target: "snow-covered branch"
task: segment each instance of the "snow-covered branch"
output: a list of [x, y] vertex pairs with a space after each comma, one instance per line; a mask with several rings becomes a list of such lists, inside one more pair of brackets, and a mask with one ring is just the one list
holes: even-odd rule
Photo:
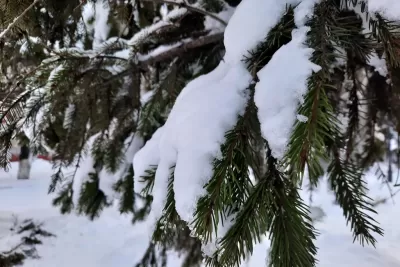
[[12, 27], [14, 27], [19, 20], [31, 9], [41, 0], [35, 0], [32, 4], [27, 7], [18, 17], [14, 18], [14, 19], [7, 27], [7, 28], [0, 33], [0, 39], [1, 39], [10, 31]]
[[199, 13], [212, 18], [219, 22], [225, 26], [227, 26], [227, 22], [226, 22], [222, 19], [216, 15], [203, 9], [188, 4], [184, 2], [180, 2], [168, 0], [143, 0], [141, 1], [151, 2], [162, 3], [174, 5], [184, 8], [185, 8], [188, 10]]
[[159, 53], [151, 53], [145, 56], [139, 57], [140, 65], [145, 66], [152, 65], [152, 64], [164, 61], [181, 55], [189, 50], [204, 46], [213, 43], [215, 43], [222, 40], [224, 35], [223, 33], [218, 33], [214, 34], [199, 37], [199, 38], [187, 40], [177, 44], [173, 45]]

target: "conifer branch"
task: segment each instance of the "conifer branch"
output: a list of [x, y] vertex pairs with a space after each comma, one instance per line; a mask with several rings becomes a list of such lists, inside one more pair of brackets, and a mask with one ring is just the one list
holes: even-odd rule
[[343, 210], [343, 213], [353, 232], [354, 240], [358, 239], [363, 246], [366, 243], [375, 246], [376, 240], [372, 233], [383, 235], [383, 230], [378, 225], [376, 221], [369, 215], [366, 213], [377, 214], [373, 209], [372, 201], [367, 195], [367, 190], [365, 183], [362, 179], [362, 171], [350, 162], [341, 160], [338, 152], [335, 152], [334, 158], [328, 168], [329, 180], [331, 187], [336, 196], [336, 199]]
[[206, 16], [208, 16], [215, 20], [219, 22], [224, 26], [227, 26], [227, 22], [226, 22], [220, 18], [216, 15], [203, 9], [190, 5], [185, 2], [181, 2], [166, 0], [139, 0], [141, 1], [148, 2], [163, 3], [167, 4], [174, 5], [185, 8], [188, 10], [202, 14]]
[[37, 4], [40, 0], [34, 0], [26, 9], [9, 24], [6, 29], [1, 32], [0, 33], [0, 40], [4, 38], [4, 37], [17, 23], [25, 14]]
[[[286, 164], [291, 168], [291, 173], [292, 177], [297, 183], [301, 182], [306, 165], [308, 168], [310, 181], [315, 185], [318, 178], [324, 173], [320, 161], [322, 159], [328, 160], [328, 152], [325, 145], [326, 142], [333, 142], [333, 136], [337, 135], [338, 131], [337, 122], [331, 105], [327, 96], [327, 92], [332, 86], [330, 76], [330, 65], [335, 61], [334, 50], [330, 42], [331, 36], [335, 36], [335, 21], [337, 13], [337, 7], [333, 6], [331, 1], [324, 1], [316, 6], [313, 19], [309, 22], [311, 29], [308, 38], [309, 46], [314, 49], [311, 61], [320, 66], [321, 70], [317, 73], [313, 73], [308, 82], [308, 91], [304, 98], [304, 103], [299, 106], [297, 113], [305, 116], [309, 119], [305, 122], [296, 121], [293, 129], [285, 159]], [[342, 31], [341, 27], [338, 31]]]
[[[235, 127], [225, 135], [226, 141], [221, 147], [222, 159], [216, 159], [214, 162], [214, 174], [210, 181], [205, 187], [207, 191], [207, 195], [199, 199], [195, 213], [195, 218], [193, 222], [194, 231], [199, 238], [205, 243], [212, 241], [212, 234], [217, 232], [218, 224], [225, 221], [228, 216], [236, 213], [246, 200], [252, 187], [252, 183], [249, 176], [249, 166], [252, 166], [256, 159], [252, 144], [255, 140], [255, 135], [257, 130], [256, 125], [252, 123], [257, 116], [255, 105], [252, 105], [253, 98], [253, 93], [251, 93], [251, 97], [244, 115], [239, 117]], [[254, 92], [254, 85], [252, 85], [249, 91]]]
[[189, 41], [181, 42], [181, 44], [168, 50], [154, 56], [149, 57], [144, 60], [139, 62], [139, 64], [142, 68], [157, 63], [166, 61], [174, 58], [179, 57], [186, 53], [187, 51], [201, 47], [211, 44], [219, 42], [223, 40], [224, 33], [214, 33], [216, 34], [211, 34], [199, 37], [195, 39]]
[[271, 246], [269, 266], [314, 266], [316, 262], [316, 248], [313, 242], [316, 236], [316, 232], [311, 223], [306, 205], [302, 201], [298, 194], [297, 190], [289, 180], [277, 169], [276, 160], [271, 156], [269, 151], [267, 157], [267, 172], [260, 182], [255, 186], [246, 202], [238, 213], [234, 224], [220, 242], [220, 248], [213, 259], [208, 259], [208, 264], [212, 266], [218, 266], [217, 263], [221, 266], [239, 266], [240, 262], [252, 253], [255, 242], [260, 242], [264, 234], [268, 231], [270, 234]]

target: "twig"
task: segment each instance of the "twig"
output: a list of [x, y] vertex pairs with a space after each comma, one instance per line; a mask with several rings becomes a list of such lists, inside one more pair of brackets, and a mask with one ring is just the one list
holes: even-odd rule
[[12, 27], [14, 27], [19, 20], [31, 9], [41, 0], [35, 0], [32, 4], [27, 7], [18, 17], [14, 18], [13, 22], [8, 25], [8, 26], [5, 30], [0, 33], [0, 39], [1, 39], [10, 31]]
[[180, 45], [173, 48], [157, 55], [153, 57], [150, 57], [138, 63], [142, 66], [146, 66], [151, 65], [155, 63], [161, 62], [181, 55], [183, 54], [189, 50], [203, 46], [213, 43], [215, 43], [223, 39], [224, 34], [222, 33], [215, 33], [217, 34], [205, 35], [207, 36], [202, 36], [189, 42], [185, 42]]
[[188, 10], [202, 14], [206, 16], [208, 16], [216, 20], [225, 26], [227, 26], [227, 22], [226, 22], [220, 18], [216, 15], [212, 13], [207, 11], [182, 2], [178, 2], [167, 0], [141, 0], [139, 1], [150, 2], [163, 3], [168, 4], [175, 5], [186, 8]]

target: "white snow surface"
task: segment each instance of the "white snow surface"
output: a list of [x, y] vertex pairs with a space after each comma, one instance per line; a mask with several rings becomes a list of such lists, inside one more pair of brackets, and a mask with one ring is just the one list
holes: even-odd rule
[[[293, 5], [298, 4], [301, 0], [282, 0], [278, 1], [274, 0], [243, 0], [238, 6], [230, 19], [225, 31], [224, 42], [225, 48], [231, 59], [238, 61], [242, 60], [244, 56], [266, 37], [268, 32], [278, 23], [283, 14], [286, 9], [287, 5]], [[301, 21], [300, 16], [295, 21]], [[304, 1], [309, 3], [309, 0]]]
[[[69, 215], [61, 215], [58, 209], [52, 206], [51, 202], [54, 195], [48, 195], [47, 190], [52, 172], [51, 165], [47, 161], [35, 160], [32, 165], [31, 180], [16, 180], [17, 163], [12, 163], [10, 173], [0, 172], [0, 251], [8, 250], [20, 240], [20, 236], [13, 235], [9, 230], [16, 218], [21, 222], [25, 219], [32, 219], [39, 223], [44, 223], [42, 228], [56, 235], [56, 237], [42, 238], [43, 244], [36, 247], [41, 259], [27, 259], [22, 267], [68, 267], [72, 266], [99, 267], [108, 267], [112, 266], [125, 267], [132, 267], [142, 258], [149, 243], [148, 233], [146, 231], [146, 222], [139, 223], [132, 225], [130, 216], [120, 214], [116, 206], [106, 209], [100, 218], [92, 222], [85, 217], [73, 214]], [[173, 252], [169, 252], [170, 260], [168, 267], [180, 266], [180, 258]]]
[[[67, 267], [71, 266], [102, 267], [116, 266], [121, 267], [130, 267], [140, 260], [146, 250], [150, 234], [146, 226], [148, 222], [138, 223], [132, 226], [130, 216], [120, 214], [115, 206], [109, 208], [104, 211], [100, 218], [92, 222], [86, 218], [73, 215], [61, 215], [56, 207], [52, 207], [51, 202], [53, 195], [47, 195], [47, 190], [52, 172], [50, 163], [40, 160], [35, 160], [32, 165], [31, 180], [16, 180], [17, 168], [17, 163], [12, 163], [10, 172], [0, 171], [0, 252], [9, 249], [19, 241], [20, 236], [16, 236], [9, 230], [15, 220], [32, 219], [39, 223], [43, 223], [42, 228], [56, 235], [56, 237], [42, 238], [43, 244], [36, 246], [40, 259], [26, 259], [23, 267]], [[352, 235], [342, 215], [342, 210], [334, 204], [334, 198], [327, 185], [325, 179], [313, 194], [313, 206], [322, 209], [326, 215], [315, 226], [321, 232], [317, 239], [319, 267], [335, 267], [339, 266], [350, 267], [400, 267], [400, 231], [398, 224], [400, 217], [400, 210], [397, 206], [400, 199], [400, 195], [396, 195], [393, 200], [389, 199], [383, 204], [377, 206], [378, 215], [375, 217], [385, 231], [385, 237], [377, 237], [378, 241], [376, 249], [370, 246], [363, 247], [357, 243], [353, 243]], [[265, 267], [269, 242], [266, 238], [262, 243], [255, 246], [253, 255], [248, 262], [243, 263], [241, 267]], [[369, 195], [377, 200], [390, 195], [386, 185], [376, 179], [374, 167], [366, 175], [366, 180], [371, 190]], [[179, 267], [181, 260], [176, 253], [170, 252], [168, 267]], [[303, 198], [308, 199], [307, 192], [300, 192]]]
[[299, 29], [295, 29], [292, 33], [292, 41], [280, 48], [273, 56], [270, 61], [264, 68], [259, 71], [258, 76], [260, 80], [256, 85], [255, 98], [255, 102], [258, 108], [258, 115], [261, 125], [261, 129], [263, 136], [268, 142], [274, 157], [280, 159], [284, 156], [286, 149], [292, 130], [293, 125], [297, 117], [296, 111], [299, 103], [303, 101], [302, 95], [307, 92], [307, 80], [313, 71], [317, 71], [321, 68], [308, 60], [311, 55], [313, 50], [304, 45], [308, 28], [302, 27]]
[[396, 0], [368, 0], [368, 11], [371, 13], [377, 12], [384, 16], [385, 17], [390, 20], [399, 20], [400, 18], [400, 1]]
[[[175, 165], [174, 180], [174, 188], [177, 211], [183, 220], [190, 223], [193, 219], [193, 213], [198, 199], [205, 193], [203, 187], [208, 182], [212, 175], [212, 162], [220, 153], [220, 147], [225, 138], [225, 132], [234, 127], [238, 114], [243, 113], [247, 100], [246, 88], [251, 81], [251, 77], [243, 64], [231, 64], [227, 62], [221, 62], [219, 66], [212, 72], [189, 83], [178, 97], [158, 140], [159, 161], [153, 191], [153, 202], [150, 217], [155, 221], [161, 216], [165, 203], [167, 191], [168, 179], [170, 175], [170, 168]], [[144, 170], [142, 166], [138, 165], [140, 150], [134, 161], [134, 169]]]
[[107, 38], [109, 34], [110, 28], [108, 21], [109, 11], [110, 13], [110, 7], [109, 7], [107, 2], [101, 1], [99, 1], [94, 4], [95, 6], [95, 12], [94, 17], [95, 15], [94, 28], [94, 34], [93, 47], [95, 48], [100, 47], [100, 46]]
[[380, 58], [374, 51], [368, 60], [368, 64], [374, 67], [375, 67], [375, 71], [376, 71], [385, 78], [388, 74], [387, 65], [386, 61], [384, 57]]

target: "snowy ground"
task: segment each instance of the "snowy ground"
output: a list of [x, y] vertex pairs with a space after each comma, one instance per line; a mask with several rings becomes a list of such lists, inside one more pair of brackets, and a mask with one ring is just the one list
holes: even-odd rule
[[[32, 179], [27, 181], [19, 181], [15, 179], [17, 166], [14, 162], [9, 173], [0, 172], [0, 252], [9, 249], [20, 240], [8, 231], [16, 219], [20, 220], [33, 218], [35, 221], [44, 222], [43, 228], [58, 237], [42, 238], [43, 244], [36, 247], [41, 258], [36, 260], [31, 258], [25, 261], [24, 267], [68, 267], [72, 266], [99, 267], [132, 267], [142, 256], [148, 244], [149, 237], [145, 223], [132, 226], [129, 216], [121, 216], [116, 209], [112, 208], [104, 211], [101, 218], [91, 223], [87, 218], [73, 215], [60, 215], [57, 210], [51, 206], [52, 196], [46, 195], [51, 173], [51, 166], [46, 161], [36, 160], [33, 165], [32, 172]], [[400, 209], [391, 199], [376, 208], [380, 214], [376, 217], [385, 231], [385, 237], [378, 239], [377, 248], [360, 246], [352, 243], [352, 236], [343, 218], [339, 207], [332, 205], [334, 199], [323, 184], [319, 191], [314, 196], [314, 204], [321, 207], [326, 214], [322, 222], [316, 225], [321, 233], [316, 243], [319, 248], [319, 266], [328, 267], [346, 266], [357, 267], [395, 267], [400, 266], [400, 255], [396, 253], [400, 250], [400, 229], [399, 225]], [[255, 267], [265, 266], [267, 243], [256, 246], [254, 257], [244, 266]], [[374, 177], [373, 171], [367, 177], [372, 188], [371, 195], [375, 197], [384, 197], [389, 195], [387, 187], [380, 184]], [[179, 266], [179, 258], [175, 255], [171, 255], [169, 266]]]

